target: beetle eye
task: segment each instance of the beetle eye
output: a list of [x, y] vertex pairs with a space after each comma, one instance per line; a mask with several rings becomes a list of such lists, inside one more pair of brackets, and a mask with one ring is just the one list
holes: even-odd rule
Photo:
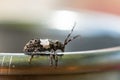
[[34, 41], [37, 42], [37, 40]]
[[30, 42], [31, 43], [32, 43], [31, 39]]
[[43, 45], [40, 45], [40, 47], [43, 47]]
[[55, 43], [58, 44], [58, 41]]
[[26, 45], [27, 48], [30, 46]]

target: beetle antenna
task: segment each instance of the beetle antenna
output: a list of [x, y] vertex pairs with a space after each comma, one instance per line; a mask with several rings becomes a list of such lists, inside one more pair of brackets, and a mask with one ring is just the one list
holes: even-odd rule
[[67, 36], [64, 42], [64, 47], [68, 41], [68, 40], [72, 33], [76, 25], [76, 23], [75, 21], [73, 28], [72, 27], [71, 31]]
[[77, 35], [72, 38], [68, 40], [67, 41], [65, 44], [66, 45], [73, 40], [81, 36], [79, 35]]

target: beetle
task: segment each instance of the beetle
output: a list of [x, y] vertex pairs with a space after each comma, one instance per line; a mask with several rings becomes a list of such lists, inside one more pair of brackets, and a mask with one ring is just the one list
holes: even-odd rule
[[65, 48], [66, 45], [73, 40], [80, 36], [81, 35], [77, 35], [71, 38], [70, 37], [74, 29], [76, 24], [74, 24], [73, 29], [72, 27], [71, 31], [67, 36], [63, 43], [62, 42], [58, 40], [46, 39], [33, 39], [29, 40], [25, 46], [24, 47], [23, 52], [28, 55], [28, 53], [30, 53], [29, 56], [30, 54], [29, 62], [31, 63], [33, 56], [34, 58], [35, 53], [40, 52], [44, 52], [49, 51], [50, 53], [50, 64], [53, 65], [53, 59], [55, 62], [55, 66], [59, 65], [58, 64], [58, 56], [56, 52], [57, 50], [61, 50], [61, 52], [64, 52]]

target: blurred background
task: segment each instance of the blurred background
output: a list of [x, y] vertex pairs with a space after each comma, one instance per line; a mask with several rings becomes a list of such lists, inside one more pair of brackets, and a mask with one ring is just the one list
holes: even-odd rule
[[[51, 39], [59, 40], [63, 42], [65, 38], [68, 34], [72, 28], [75, 22], [76, 22], [76, 26], [73, 33], [71, 37], [72, 37], [79, 34], [81, 37], [73, 41], [67, 45], [65, 51], [67, 52], [82, 51], [100, 49], [113, 47], [118, 46], [120, 46], [120, 0], [0, 0], [0, 53], [5, 52], [5, 53], [9, 53], [22, 52], [23, 48], [27, 42], [31, 39], [37, 38], [46, 39], [46, 38]], [[33, 78], [37, 80], [38, 80], [43, 77], [43, 79], [49, 80], [51, 79], [56, 80], [56, 78], [60, 80], [60, 79], [83, 80], [90, 80], [88, 79], [97, 80], [118, 80], [120, 79], [119, 74], [120, 74], [119, 53], [113, 54], [115, 53], [100, 57], [99, 54], [97, 58], [96, 56], [91, 57], [81, 58], [82, 59], [77, 58], [79, 63], [82, 64], [82, 62], [88, 64], [92, 64], [92, 61], [97, 63], [98, 64], [103, 65], [109, 68], [108, 64], [112, 64], [116, 59], [118, 65], [116, 70], [105, 71], [101, 71], [97, 72], [81, 74], [73, 75], [54, 75], [57, 77], [51, 76], [42, 76], [37, 75], [31, 76], [31, 75], [26, 76], [20, 75], [16, 77], [13, 75], [8, 78], [7, 74], [6, 76], [0, 76], [5, 80], [15, 80], [19, 78], [20, 79], [26, 80], [30, 79], [33, 80]], [[3, 65], [5, 57], [3, 57], [5, 56], [1, 57], [1, 65]], [[9, 57], [10, 61], [7, 62], [12, 62], [12, 56]], [[10, 68], [10, 64], [12, 63], [9, 63], [9, 70]], [[0, 68], [1, 73], [2, 72], [2, 68]], [[89, 66], [86, 65], [88, 68], [89, 70]], [[30, 69], [30, 65], [29, 67], [28, 71]], [[15, 62], [20, 62], [20, 60], [18, 61]], [[20, 59], [24, 59], [20, 57]], [[73, 60], [71, 59], [71, 61], [75, 61]], [[36, 64], [37, 66], [38, 68], [38, 64]]]
[[80, 51], [98, 49], [106, 48], [110, 47], [119, 46], [120, 44], [120, 27], [119, 29], [120, 21], [120, 10], [119, 12], [120, 6], [120, 1], [118, 0], [0, 0], [0, 52], [22, 52], [24, 45], [31, 39], [36, 38], [47, 39], [45, 38], [52, 39], [56, 39], [62, 41], [64, 41], [65, 37], [69, 33], [75, 22], [77, 23], [74, 31], [72, 35], [72, 37], [78, 34], [82, 36], [81, 37], [75, 40], [66, 46], [66, 51]]

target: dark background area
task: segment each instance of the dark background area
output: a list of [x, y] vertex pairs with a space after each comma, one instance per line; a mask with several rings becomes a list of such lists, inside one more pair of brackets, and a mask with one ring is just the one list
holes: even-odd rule
[[[58, 39], [56, 40], [64, 41], [65, 37], [70, 31], [71, 30], [61, 30], [54, 28], [58, 25], [56, 25], [52, 29], [53, 26], [48, 22], [57, 23], [57, 21], [62, 25], [70, 24], [73, 24], [76, 20], [78, 26], [75, 27], [78, 28], [74, 30], [73, 36], [77, 35], [75, 34], [79, 34], [82, 36], [81, 37], [75, 40], [66, 46], [66, 51], [81, 51], [99, 49], [111, 47], [118, 46], [120, 45], [120, 30], [119, 26], [120, 20], [119, 14], [120, 16], [120, 1], [118, 0], [67, 0], [29, 0], [31, 1], [25, 0], [12, 0], [8, 1], [4, 0], [1, 0], [0, 3], [0, 52], [22, 52], [24, 45], [31, 39], [35, 38], [39, 38], [46, 39], [46, 38], [51, 39]], [[54, 21], [52, 21], [52, 18], [54, 18]], [[73, 22], [72, 22], [68, 20], [72, 20]], [[63, 26], [61, 27], [65, 27], [67, 26]]]
[[[27, 42], [28, 41], [31, 39], [38, 38], [45, 39], [49, 38], [47, 39], [60, 40], [62, 42], [63, 42], [66, 36], [70, 31], [71, 30], [65, 31], [52, 29], [48, 27], [46, 27], [43, 25], [41, 25], [39, 30], [37, 29], [36, 31], [36, 25], [29, 23], [4, 23], [6, 24], [1, 24], [0, 27], [0, 52], [22, 52], [24, 46]], [[72, 37], [78, 34], [80, 35], [81, 37], [73, 41], [67, 45], [65, 51], [69, 52], [70, 51], [82, 51], [89, 50], [100, 49], [112, 47], [119, 46], [120, 44], [120, 38], [118, 37], [112, 37], [109, 33], [96, 36], [92, 35], [94, 36], [84, 36], [83, 33], [81, 36], [81, 34], [81, 33], [78, 29], [76, 32], [76, 29], [73, 33]]]

